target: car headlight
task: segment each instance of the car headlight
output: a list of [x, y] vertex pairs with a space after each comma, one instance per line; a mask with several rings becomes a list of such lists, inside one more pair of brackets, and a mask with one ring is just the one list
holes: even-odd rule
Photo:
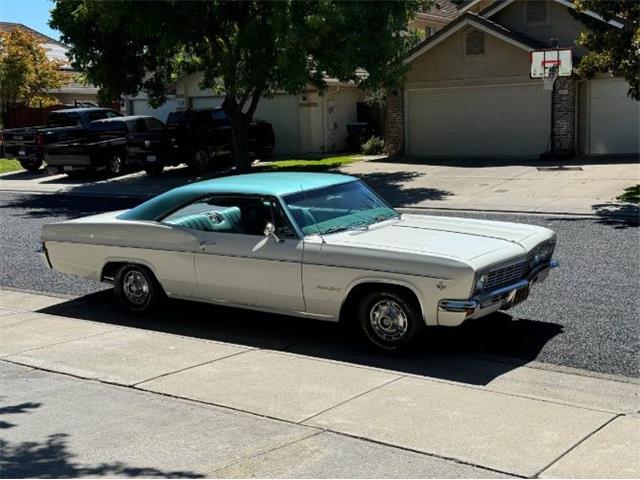
[[478, 292], [483, 290], [486, 285], [488, 278], [487, 274], [484, 274], [479, 276], [476, 280], [475, 287], [475, 291]]
[[530, 259], [530, 267], [533, 268], [537, 267], [543, 263], [550, 260], [554, 250], [554, 243], [547, 242], [537, 246], [532, 252]]

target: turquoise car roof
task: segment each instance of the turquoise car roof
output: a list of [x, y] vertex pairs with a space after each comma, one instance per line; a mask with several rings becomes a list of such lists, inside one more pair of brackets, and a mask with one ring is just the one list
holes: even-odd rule
[[121, 214], [118, 218], [125, 220], [153, 220], [179, 205], [187, 203], [193, 199], [210, 194], [220, 194], [259, 195], [281, 197], [288, 194], [356, 181], [355, 177], [338, 174], [291, 172], [269, 172], [229, 176], [192, 183], [173, 189], [151, 199]]

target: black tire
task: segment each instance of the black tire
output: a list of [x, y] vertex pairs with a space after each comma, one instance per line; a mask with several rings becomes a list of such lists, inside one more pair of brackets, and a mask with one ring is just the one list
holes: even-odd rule
[[416, 336], [424, 328], [424, 322], [416, 301], [393, 288], [388, 288], [365, 294], [357, 306], [357, 314], [363, 332], [368, 341], [377, 349], [389, 352], [401, 351], [407, 348]]
[[123, 306], [129, 310], [136, 313], [146, 313], [154, 311], [164, 298], [164, 293], [160, 285], [153, 274], [148, 268], [141, 265], [133, 264], [128, 264], [121, 267], [116, 273], [114, 280], [114, 291]]
[[152, 176], [158, 176], [162, 175], [164, 169], [164, 165], [162, 164], [158, 164], [144, 168], [147, 175]]
[[211, 160], [209, 155], [206, 150], [198, 149], [194, 154], [192, 159], [190, 163], [191, 168], [197, 173], [200, 174], [206, 173], [209, 169], [211, 165]]
[[39, 171], [43, 164], [42, 160], [21, 159], [19, 164], [23, 167], [22, 168], [32, 173], [35, 173]]
[[118, 176], [123, 174], [125, 169], [125, 163], [120, 155], [114, 155], [108, 159], [107, 164], [107, 171], [110, 176]]

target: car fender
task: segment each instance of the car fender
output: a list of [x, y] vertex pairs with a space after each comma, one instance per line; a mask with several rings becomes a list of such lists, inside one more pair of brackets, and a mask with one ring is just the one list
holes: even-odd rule
[[424, 303], [422, 296], [419, 289], [409, 281], [391, 278], [371, 277], [363, 277], [353, 281], [349, 285], [345, 290], [345, 294], [342, 299], [338, 312], [341, 312], [345, 302], [351, 293], [353, 289], [359, 285], [367, 283], [374, 283], [395, 285], [407, 288], [413, 292], [418, 301], [420, 309], [420, 313], [424, 321], [426, 322]]

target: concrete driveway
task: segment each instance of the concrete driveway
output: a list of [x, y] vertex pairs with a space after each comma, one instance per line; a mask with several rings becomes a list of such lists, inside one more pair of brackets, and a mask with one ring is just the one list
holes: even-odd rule
[[[25, 449], [33, 455], [46, 453], [33, 441], [47, 437], [44, 447], [63, 449], [79, 463], [100, 463], [109, 476], [132, 474], [123, 464], [146, 464], [148, 476], [161, 476], [159, 468], [173, 476], [380, 477], [476, 477], [517, 476], [536, 477], [637, 477], [640, 473], [637, 447], [640, 442], [639, 387], [636, 381], [594, 376], [582, 371], [550, 369], [536, 363], [514, 365], [489, 358], [437, 354], [389, 357], [375, 354], [339, 334], [324, 337], [299, 329], [286, 328], [293, 320], [279, 320], [267, 315], [253, 328], [247, 328], [235, 310], [181, 303], [173, 312], [146, 319], [131, 317], [110, 303], [95, 304], [89, 297], [71, 300], [0, 289], [0, 415], [34, 411], [17, 426], [9, 416], [3, 417], [4, 467], [10, 474], [29, 473]], [[96, 476], [99, 471], [74, 465], [72, 473]]]
[[515, 160], [432, 160], [403, 158], [395, 160], [387, 159], [371, 160], [348, 165], [341, 170], [345, 173], [358, 176], [374, 186], [395, 206], [429, 208], [563, 214], [638, 215], [638, 209], [632, 205], [618, 202], [615, 198], [630, 186], [640, 184], [640, 164], [637, 159], [610, 161], [605, 160], [573, 161], [562, 164], [536, 161], [522, 162]]

